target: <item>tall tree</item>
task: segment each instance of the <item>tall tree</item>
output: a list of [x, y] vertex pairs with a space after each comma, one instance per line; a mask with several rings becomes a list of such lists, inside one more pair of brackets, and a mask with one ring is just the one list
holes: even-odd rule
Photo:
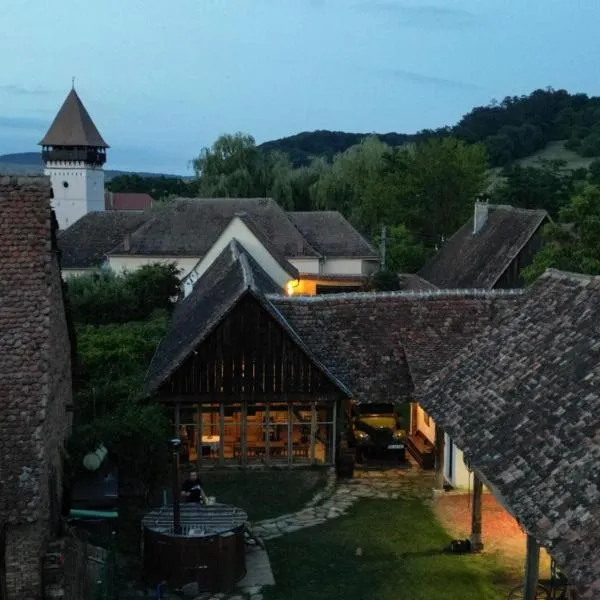
[[523, 270], [523, 277], [527, 283], [531, 283], [536, 279], [548, 268], [552, 268], [595, 275], [600, 275], [600, 245], [598, 241], [600, 237], [600, 187], [588, 185], [581, 193], [574, 195], [569, 203], [560, 209], [558, 222], [547, 225], [543, 232], [545, 243], [544, 248], [535, 255], [532, 265]]
[[451, 136], [444, 138], [434, 138], [418, 144], [410, 149], [397, 151], [400, 168], [396, 175], [397, 187], [401, 191], [399, 200], [402, 204], [402, 213], [407, 216], [401, 221], [406, 224], [419, 240], [431, 247], [439, 244], [441, 240], [453, 234], [469, 217], [475, 197], [484, 189], [486, 181], [486, 153], [482, 144], [468, 144]]

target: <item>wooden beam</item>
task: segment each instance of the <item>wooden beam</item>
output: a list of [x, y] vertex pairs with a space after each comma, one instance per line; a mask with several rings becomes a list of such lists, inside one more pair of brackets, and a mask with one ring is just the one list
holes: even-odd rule
[[265, 442], [265, 461], [268, 466], [271, 462], [270, 445], [270, 433], [269, 433], [271, 429], [270, 424], [270, 403], [266, 403], [265, 419], [262, 425], [262, 435]]
[[180, 437], [180, 404], [178, 401], [175, 405], [175, 416], [174, 414], [175, 431], [174, 436], [178, 438]]
[[246, 401], [243, 401], [241, 407], [241, 421], [240, 425], [241, 431], [241, 464], [244, 469], [247, 465], [247, 407], [248, 405]]
[[287, 446], [288, 466], [292, 466], [293, 456], [293, 439], [292, 432], [293, 416], [293, 412], [292, 405], [288, 403], [288, 409], [287, 440]]
[[315, 448], [316, 444], [317, 422], [317, 416], [316, 403], [311, 401], [311, 410], [310, 433], [310, 441], [309, 458], [312, 465], [315, 461]]
[[330, 455], [325, 459], [334, 465], [337, 454], [337, 446], [338, 442], [337, 437], [337, 421], [338, 405], [340, 402], [339, 398], [333, 405], [333, 421], [332, 442], [330, 450]]
[[278, 403], [290, 402], [304, 404], [310, 398], [318, 402], [325, 403], [335, 403], [338, 397], [337, 394], [327, 393], [312, 393], [308, 392], [292, 393], [285, 393], [263, 392], [251, 393], [246, 392], [237, 394], [219, 393], [194, 394], [184, 395], [166, 395], [158, 398], [158, 403], [169, 405], [179, 403], [183, 405], [202, 403], [206, 404], [211, 403], [218, 403], [231, 404], [240, 403], [244, 401], [251, 403], [269, 402]]
[[222, 403], [219, 408], [219, 455], [218, 460], [220, 465], [223, 465], [225, 461], [224, 456], [224, 439], [225, 421], [225, 417], [224, 406]]
[[481, 552], [483, 549], [482, 534], [482, 514], [483, 492], [483, 483], [475, 473], [473, 473], [473, 486], [472, 509], [471, 532], [470, 540], [472, 552]]
[[539, 561], [540, 547], [535, 538], [528, 534], [527, 539], [525, 573], [524, 600], [536, 600], [537, 596], [537, 587], [539, 576]]
[[419, 405], [415, 402], [410, 402], [410, 434], [415, 435], [417, 431], [418, 415], [418, 409]]
[[197, 409], [197, 447], [196, 449], [197, 453], [196, 468], [200, 470], [202, 463], [202, 408], [202, 404], [198, 402]]

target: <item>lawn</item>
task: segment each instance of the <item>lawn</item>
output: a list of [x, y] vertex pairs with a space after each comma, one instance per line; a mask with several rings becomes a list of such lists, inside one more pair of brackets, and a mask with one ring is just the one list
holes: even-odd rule
[[[418, 500], [395, 501], [381, 500], [363, 500], [356, 504], [347, 516], [331, 521], [319, 527], [297, 531], [268, 542], [268, 548], [277, 585], [263, 590], [265, 600], [330, 600], [337, 597], [346, 600], [503, 600], [506, 596], [503, 569], [494, 555], [452, 555], [441, 552], [450, 539], [432, 513], [431, 509]], [[361, 556], [357, 555], [357, 548], [361, 549]]]
[[234, 471], [220, 470], [201, 472], [201, 478], [207, 495], [216, 497], [217, 502], [235, 505], [246, 510], [251, 521], [255, 521], [281, 515], [299, 510], [319, 491], [325, 487], [327, 479], [326, 471], [322, 469], [282, 470], [273, 469], [269, 470]]

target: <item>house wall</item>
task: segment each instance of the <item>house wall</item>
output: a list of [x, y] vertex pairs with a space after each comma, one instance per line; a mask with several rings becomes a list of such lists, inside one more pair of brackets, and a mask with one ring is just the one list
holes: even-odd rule
[[[447, 482], [455, 488], [462, 489], [466, 489], [472, 487], [472, 474], [465, 465], [463, 453], [451, 440], [452, 439], [445, 433], [444, 446], [444, 476]], [[452, 464], [453, 466], [452, 473], [449, 473], [450, 461], [450, 454], [452, 451]]]
[[359, 258], [341, 258], [339, 259], [325, 259], [322, 263], [321, 273], [326, 274], [353, 275], [363, 275], [363, 260]]
[[[50, 162], [45, 165], [44, 174], [50, 177], [53, 193], [52, 203], [60, 229], [65, 229], [89, 212], [104, 211], [104, 172], [102, 168], [89, 166], [82, 162]], [[66, 188], [64, 183], [69, 184]]]
[[430, 418], [428, 419], [427, 413], [418, 405], [415, 412], [416, 416], [416, 429], [422, 433], [430, 442], [435, 443], [435, 432], [436, 430], [434, 421]]
[[234, 218], [219, 237], [204, 257], [192, 269], [183, 285], [185, 297], [192, 291], [194, 283], [203, 275], [225, 248], [233, 239], [237, 239], [255, 260], [278, 285], [285, 289], [286, 284], [292, 277], [279, 263], [263, 245], [241, 219]]
[[320, 274], [320, 262], [318, 258], [287, 257], [288, 261], [301, 273]]
[[0, 496], [0, 521], [5, 527], [4, 533], [7, 600], [37, 600], [41, 595], [41, 561], [48, 541], [55, 533], [61, 502], [61, 448], [69, 426], [66, 409], [71, 400], [70, 348], [55, 246], [53, 242], [50, 201], [50, 181], [45, 177], [0, 177], [0, 224], [9, 223], [10, 227], [1, 229], [0, 250], [11, 259], [0, 262], [0, 281], [4, 282], [0, 315], [0, 442], [0, 479], [3, 487]]
[[188, 275], [197, 264], [201, 257], [171, 257], [128, 255], [115, 255], [108, 257], [108, 266], [114, 271], [119, 274], [125, 271], [134, 271], [145, 265], [160, 263], [164, 264], [171, 263], [175, 263], [180, 271], [179, 275], [181, 279]]

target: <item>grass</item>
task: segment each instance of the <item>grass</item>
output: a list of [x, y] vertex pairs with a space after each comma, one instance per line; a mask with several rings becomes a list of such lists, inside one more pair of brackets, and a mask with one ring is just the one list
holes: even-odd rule
[[541, 160], [563, 160], [567, 163], [565, 167], [568, 171], [581, 168], [588, 168], [590, 163], [597, 159], [595, 158], [583, 157], [571, 150], [564, 147], [565, 141], [553, 141], [548, 143], [545, 147], [529, 156], [515, 161], [523, 166], [536, 166], [536, 161]]
[[[441, 552], [450, 539], [429, 508], [417, 500], [403, 501], [368, 500], [359, 502], [347, 517], [331, 521], [315, 529], [300, 530], [267, 543], [277, 586], [263, 589], [265, 600], [329, 600], [334, 597], [349, 600], [503, 600], [506, 596], [503, 567], [494, 555], [452, 555]], [[356, 548], [362, 548], [362, 556], [356, 556]]]
[[216, 497], [217, 501], [238, 506], [246, 510], [251, 521], [274, 517], [299, 510], [326, 484], [326, 472], [322, 469], [273, 470], [232, 471], [220, 470], [201, 472], [201, 478], [207, 495]]

